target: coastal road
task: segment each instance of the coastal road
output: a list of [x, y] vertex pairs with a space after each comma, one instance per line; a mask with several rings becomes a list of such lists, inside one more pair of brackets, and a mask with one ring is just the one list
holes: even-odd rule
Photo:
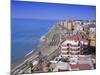
[[50, 43], [49, 42], [49, 46], [58, 46], [60, 41], [60, 36], [57, 32], [56, 34], [54, 34]]

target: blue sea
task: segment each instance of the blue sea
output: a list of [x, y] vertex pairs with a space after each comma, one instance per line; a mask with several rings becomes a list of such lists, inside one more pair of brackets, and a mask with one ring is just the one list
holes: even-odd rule
[[12, 18], [11, 31], [11, 43], [12, 41], [11, 46], [11, 63], [14, 64], [18, 62], [20, 60], [27, 54], [33, 50], [35, 50], [38, 46], [40, 42], [40, 38], [46, 33], [50, 30], [49, 29], [58, 21], [51, 20], [47, 20], [33, 19], [18, 19]]

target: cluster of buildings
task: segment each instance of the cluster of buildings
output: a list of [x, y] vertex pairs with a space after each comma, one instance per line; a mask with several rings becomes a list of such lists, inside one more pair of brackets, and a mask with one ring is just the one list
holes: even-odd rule
[[[94, 20], [67, 20], [69, 21], [65, 20], [60, 22], [59, 22], [61, 26], [62, 26], [66, 29], [73, 32], [71, 33], [73, 37], [74, 34], [77, 34], [74, 36], [78, 36], [77, 33], [79, 33], [81, 38], [85, 38], [89, 39], [90, 43], [90, 45], [95, 47], [96, 45], [96, 21]], [[68, 31], [67, 30], [67, 32], [68, 32]]]
[[[60, 49], [59, 50], [60, 54], [53, 59], [48, 61], [50, 63], [49, 67], [42, 67], [42, 68], [47, 70], [41, 72], [49, 72], [48, 69], [52, 70], [50, 71], [53, 72], [68, 71], [86, 70], [91, 70], [95, 69], [96, 59], [95, 60], [95, 55], [91, 54], [91, 50], [92, 48], [90, 47], [93, 47], [93, 52], [95, 52], [96, 42], [96, 32], [95, 27], [96, 29], [96, 24], [94, 20], [93, 21], [85, 20], [86, 21], [82, 20], [66, 20], [59, 22], [58, 27], [62, 31], [61, 36], [60, 47], [59, 45]], [[88, 52], [90, 52], [90, 53], [89, 55]]]
[[68, 38], [62, 43], [61, 48], [61, 52], [60, 56], [61, 56], [65, 59], [67, 59], [67, 62], [66, 62], [68, 65], [69, 67], [65, 70], [92, 70], [93, 68], [93, 64], [91, 60], [91, 56], [86, 57], [88, 56], [83, 54], [84, 49], [83, 48], [84, 46], [88, 46], [89, 42], [89, 41], [85, 39], [75, 38]]
[[[59, 34], [59, 38], [57, 39], [58, 36], [56, 37], [55, 38], [57, 42], [59, 39], [59, 44], [61, 45], [57, 45], [59, 49], [57, 50], [59, 54], [55, 54], [54, 52], [54, 55], [48, 57], [56, 56], [52, 59], [48, 59], [48, 58], [44, 60], [41, 63], [40, 60], [42, 57], [43, 59], [43, 55], [39, 57], [41, 58], [37, 60], [35, 60], [31, 61], [31, 65], [28, 65], [28, 68], [24, 71], [23, 72], [19, 71], [22, 73], [33, 73], [50, 72], [55, 72], [66, 71], [70, 71], [87, 70], [92, 70], [96, 68], [96, 54], [95, 56], [96, 48], [95, 50], [96, 46], [96, 21], [94, 20], [62, 20], [64, 21], [60, 21], [57, 25], [55, 29], [58, 29], [57, 34]], [[51, 45], [50, 47], [52, 47]]]
[[[93, 52], [95, 52], [96, 44], [96, 24], [94, 20], [93, 21], [89, 20], [91, 21], [87, 20], [88, 21], [79, 20], [74, 20], [72, 22], [71, 20], [67, 21], [59, 22], [61, 23], [61, 27], [62, 25], [66, 30], [72, 32], [68, 34], [73, 34], [68, 36], [68, 37], [63, 38], [63, 42], [61, 44], [61, 53], [59, 57], [60, 58], [67, 59], [66, 63], [67, 61], [67, 67], [68, 65], [67, 69], [65, 68], [63, 68], [63, 70], [62, 69], [62, 67], [59, 67], [58, 70], [59, 71], [70, 70], [90, 70], [94, 69], [94, 64], [96, 64], [95, 60], [96, 61], [93, 57], [92, 59], [92, 56], [96, 57], [94, 56], [96, 55], [88, 54], [89, 51], [91, 51], [90, 48], [93, 47]], [[66, 65], [66, 64], [62, 63], [60, 63], [65, 65]]]

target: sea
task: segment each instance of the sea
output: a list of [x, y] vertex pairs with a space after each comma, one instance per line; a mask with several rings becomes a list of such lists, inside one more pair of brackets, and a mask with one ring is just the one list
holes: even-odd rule
[[16, 64], [19, 60], [24, 59], [22, 58], [30, 54], [39, 46], [41, 37], [43, 37], [50, 29], [51, 27], [52, 29], [53, 25], [55, 25], [57, 21], [55, 20], [48, 20], [34, 19], [30, 19], [16, 18], [12, 18], [11, 21], [11, 64]]

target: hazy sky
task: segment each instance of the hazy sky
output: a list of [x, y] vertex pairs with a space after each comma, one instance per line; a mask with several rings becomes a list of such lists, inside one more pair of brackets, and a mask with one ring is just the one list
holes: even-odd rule
[[94, 6], [76, 5], [66, 4], [55, 4], [49, 3], [35, 2], [31, 2], [15, 1], [16, 0], [12, 1], [12, 7], [11, 5], [12, 9], [12, 18], [21, 18], [36, 19], [47, 19], [52, 20], [67, 19], [96, 19], [96, 7]]

